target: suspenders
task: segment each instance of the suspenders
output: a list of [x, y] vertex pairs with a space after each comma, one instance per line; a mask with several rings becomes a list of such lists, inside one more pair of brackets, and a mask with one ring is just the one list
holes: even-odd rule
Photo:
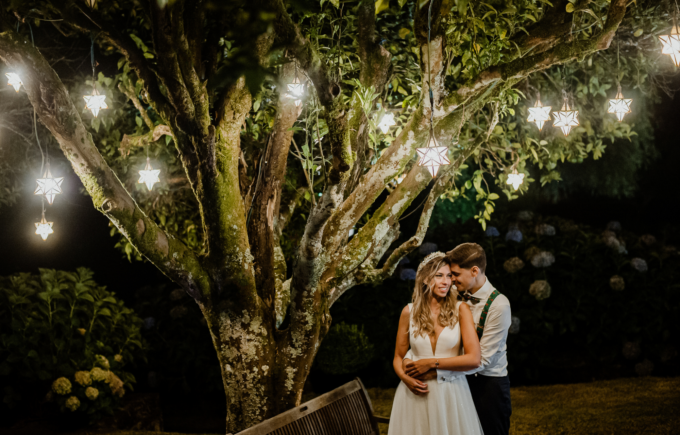
[[479, 339], [481, 340], [489, 308], [495, 299], [500, 293], [498, 290], [494, 290], [489, 297], [483, 309], [477, 328], [477, 334]]

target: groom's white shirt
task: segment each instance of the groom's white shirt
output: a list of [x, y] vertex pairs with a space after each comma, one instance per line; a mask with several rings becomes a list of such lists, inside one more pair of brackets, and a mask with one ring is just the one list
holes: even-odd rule
[[[439, 383], [445, 382], [453, 378], [465, 375], [478, 374], [493, 377], [502, 377], [507, 375], [507, 341], [508, 331], [511, 324], [511, 310], [509, 300], [503, 294], [499, 294], [494, 300], [489, 309], [480, 345], [481, 349], [481, 365], [476, 369], [464, 372], [460, 372], [437, 369], [437, 379]], [[472, 296], [481, 300], [477, 304], [467, 303], [471, 310], [476, 329], [484, 307], [490, 295], [495, 289], [487, 278], [486, 283]], [[410, 349], [404, 358], [413, 359]]]

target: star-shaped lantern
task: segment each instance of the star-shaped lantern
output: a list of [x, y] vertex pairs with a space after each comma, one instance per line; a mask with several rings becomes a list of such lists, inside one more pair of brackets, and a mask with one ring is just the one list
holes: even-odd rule
[[430, 131], [430, 138], [428, 142], [428, 146], [424, 148], [417, 148], [416, 150], [420, 157], [418, 164], [420, 166], [426, 166], [434, 179], [436, 176], [440, 166], [451, 164], [447, 156], [448, 151], [448, 147], [444, 146], [439, 146], [435, 138], [433, 131]]
[[524, 179], [525, 175], [524, 173], [519, 173], [515, 168], [512, 173], [508, 174], [508, 178], [506, 184], [511, 185], [512, 185], [515, 191], [519, 188], [519, 186], [523, 184]]
[[676, 67], [680, 65], [680, 36], [678, 28], [675, 22], [672, 29], [670, 35], [664, 35], [658, 36], [663, 46], [662, 53], [670, 55]]
[[160, 169], [153, 169], [150, 163], [150, 160], [147, 156], [147, 161], [144, 170], [139, 170], [140, 177], [137, 183], [145, 183], [149, 191], [151, 191], [155, 183], [160, 181], [159, 179]]
[[631, 112], [630, 106], [632, 102], [632, 99], [625, 99], [623, 96], [620, 84], [619, 83], [617, 93], [614, 99], [609, 99], [609, 105], [608, 112], [616, 115], [620, 123], [623, 119], [624, 115]]
[[535, 122], [540, 131], [544, 125], [545, 122], [550, 120], [550, 116], [551, 106], [543, 106], [539, 98], [536, 103], [534, 107], [529, 108], [529, 115], [527, 119], [528, 122]]
[[92, 91], [92, 95], [83, 97], [86, 103], [86, 108], [92, 111], [93, 115], [96, 117], [101, 109], [107, 109], [108, 107], [105, 101], [106, 95], [100, 95], [95, 86]]
[[36, 231], [34, 233], [41, 236], [43, 240], [46, 240], [50, 234], [54, 232], [52, 228], [54, 222], [47, 222], [45, 218], [45, 214], [43, 210], [41, 221], [35, 223]]
[[46, 171], [44, 172], [43, 178], [37, 179], [38, 185], [34, 193], [36, 195], [44, 195], [47, 200], [49, 204], [52, 204], [56, 195], [62, 193], [61, 185], [64, 179], [64, 177], [53, 178], [51, 173], [49, 163], [47, 163]]
[[567, 98], [565, 98], [563, 106], [561, 110], [557, 112], [553, 112], [554, 119], [553, 125], [556, 127], [560, 127], [565, 136], [569, 134], [572, 127], [579, 125], [578, 115], [580, 111], [572, 110], [569, 104]]
[[85, 1], [88, 5], [91, 8], [95, 8], [96, 4], [96, 0], [85, 0]]
[[305, 85], [301, 82], [297, 75], [296, 76], [291, 84], [287, 84], [288, 93], [285, 95], [289, 98], [295, 100], [295, 104], [298, 108], [300, 106], [302, 101], [301, 98], [303, 97], [305, 89]]
[[385, 113], [381, 119], [378, 125], [378, 126], [385, 135], [388, 131], [390, 126], [392, 126], [396, 125], [396, 123], [394, 119], [394, 114], [390, 113]]
[[22, 82], [18, 74], [14, 73], [6, 73], [6, 75], [8, 79], [8, 85], [12, 85], [15, 90], [18, 93], [23, 83]]

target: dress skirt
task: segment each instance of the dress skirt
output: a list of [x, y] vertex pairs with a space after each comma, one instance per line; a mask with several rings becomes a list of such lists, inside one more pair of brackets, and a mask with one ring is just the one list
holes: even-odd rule
[[412, 393], [403, 382], [400, 382], [396, 392], [390, 419], [388, 435], [477, 435], [483, 433], [466, 378], [462, 375], [441, 383], [437, 379], [425, 381], [428, 386], [429, 393], [423, 396], [418, 396]]

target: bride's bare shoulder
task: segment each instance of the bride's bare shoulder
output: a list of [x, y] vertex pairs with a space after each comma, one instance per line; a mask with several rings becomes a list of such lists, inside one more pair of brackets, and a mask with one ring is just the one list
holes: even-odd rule
[[408, 317], [410, 314], [410, 304], [407, 304], [403, 309], [401, 313], [401, 317]]

